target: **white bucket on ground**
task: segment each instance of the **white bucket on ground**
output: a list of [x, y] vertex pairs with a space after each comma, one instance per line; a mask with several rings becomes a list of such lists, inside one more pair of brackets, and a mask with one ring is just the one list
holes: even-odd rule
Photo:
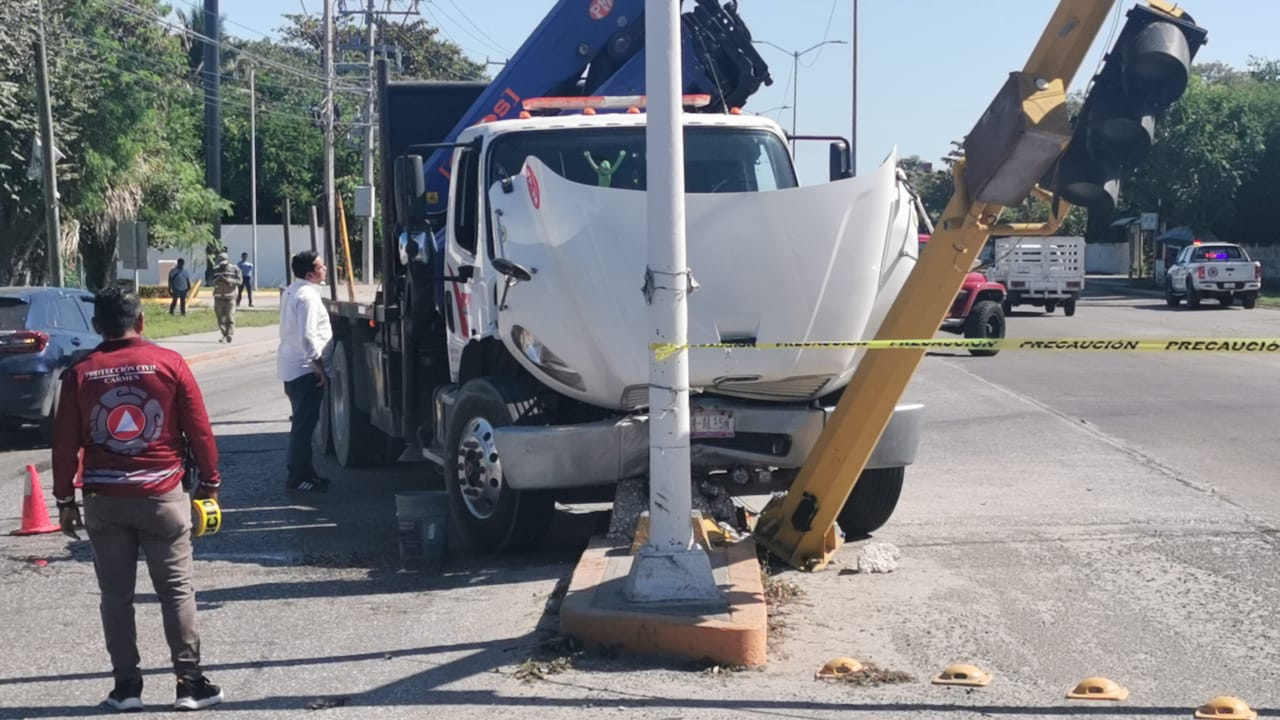
[[446, 529], [449, 512], [447, 494], [443, 491], [413, 491], [396, 494], [396, 509], [400, 554], [403, 562], [419, 561], [443, 556], [446, 548]]

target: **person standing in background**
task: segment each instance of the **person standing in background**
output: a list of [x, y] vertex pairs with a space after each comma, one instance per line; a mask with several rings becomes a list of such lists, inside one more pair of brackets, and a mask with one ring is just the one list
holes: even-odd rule
[[182, 317], [186, 315], [186, 301], [191, 287], [189, 274], [185, 267], [185, 259], [179, 257], [175, 267], [169, 272], [168, 285], [171, 302], [168, 314], [173, 315], [176, 307], [180, 305]]
[[247, 294], [248, 298], [248, 306], [253, 308], [253, 287], [254, 265], [249, 259], [249, 254], [245, 251], [237, 265], [241, 273], [242, 279], [242, 285], [236, 296], [236, 308], [240, 306], [243, 294]]

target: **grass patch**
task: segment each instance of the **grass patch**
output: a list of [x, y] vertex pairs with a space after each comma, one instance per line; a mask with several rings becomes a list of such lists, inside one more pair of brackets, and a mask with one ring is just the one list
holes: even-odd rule
[[1272, 289], [1264, 288], [1260, 293], [1258, 299], [1258, 304], [1276, 307], [1280, 306], [1280, 289]]
[[[209, 332], [216, 332], [218, 328], [217, 321], [211, 306], [188, 306], [187, 315], [169, 315], [167, 306], [144, 304], [145, 323], [144, 336], [152, 341], [175, 336]], [[237, 328], [271, 326], [279, 323], [279, 313], [273, 310], [238, 311], [235, 317]]]
[[764, 556], [761, 562], [761, 579], [766, 603], [767, 623], [767, 628], [770, 633], [779, 633], [785, 630], [787, 625], [784, 619], [784, 608], [788, 605], [796, 602], [802, 598], [805, 593], [804, 589], [794, 582], [784, 580], [777, 576], [768, 556], [762, 549], [760, 553]]
[[517, 666], [514, 672], [514, 677], [526, 683], [543, 680], [552, 675], [562, 673], [573, 668], [575, 659], [583, 654], [582, 647], [573, 639], [566, 636], [553, 636], [539, 646], [533, 655]]

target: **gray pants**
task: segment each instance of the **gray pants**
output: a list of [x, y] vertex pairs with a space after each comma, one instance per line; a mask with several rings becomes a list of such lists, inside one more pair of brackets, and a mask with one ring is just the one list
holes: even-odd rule
[[179, 677], [199, 675], [199, 639], [195, 627], [196, 603], [192, 581], [191, 508], [189, 496], [179, 487], [163, 496], [132, 498], [89, 495], [85, 500], [85, 525], [93, 549], [95, 569], [101, 594], [100, 609], [106, 643], [116, 682], [141, 680], [133, 604], [136, 582], [138, 550], [142, 549], [162, 613], [164, 628], [175, 672]]
[[229, 339], [233, 336], [235, 324], [235, 306], [233, 298], [219, 298], [214, 298], [214, 308], [219, 327], [224, 337]]

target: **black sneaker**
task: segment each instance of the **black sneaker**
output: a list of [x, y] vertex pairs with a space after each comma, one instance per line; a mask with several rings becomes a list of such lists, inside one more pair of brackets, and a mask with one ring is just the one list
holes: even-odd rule
[[109, 694], [105, 702], [110, 707], [121, 712], [139, 711], [145, 709], [141, 698], [143, 686], [142, 680], [131, 681], [117, 682], [114, 688]]
[[309, 479], [296, 482], [290, 481], [287, 486], [287, 490], [299, 492], [323, 493], [328, 492], [330, 484], [329, 480], [316, 476]]
[[220, 687], [214, 685], [205, 676], [178, 678], [174, 708], [178, 710], [197, 710], [217, 705], [223, 701], [223, 694]]

